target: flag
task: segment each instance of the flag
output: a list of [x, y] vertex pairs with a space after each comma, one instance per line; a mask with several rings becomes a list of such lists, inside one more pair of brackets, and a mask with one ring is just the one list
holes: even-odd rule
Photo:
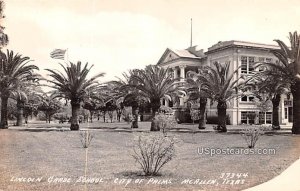
[[65, 49], [57, 49], [53, 50], [50, 54], [50, 57], [54, 59], [59, 59], [64, 60], [65, 54], [67, 50]]

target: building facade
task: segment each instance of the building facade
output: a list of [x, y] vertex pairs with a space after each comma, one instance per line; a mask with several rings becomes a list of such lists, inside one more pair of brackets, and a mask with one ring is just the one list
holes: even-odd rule
[[[234, 77], [234, 81], [241, 76], [250, 77], [254, 70], [254, 64], [258, 62], [279, 62], [277, 58], [272, 54], [270, 50], [279, 48], [278, 46], [258, 43], [239, 41], [232, 41], [228, 41], [220, 42], [208, 48], [206, 52], [199, 50], [195, 47], [191, 47], [183, 50], [174, 50], [167, 48], [159, 60], [157, 64], [162, 67], [167, 68], [172, 72], [174, 77], [181, 77], [182, 82], [186, 77], [186, 73], [191, 70], [197, 72], [200, 66], [209, 65], [215, 62], [224, 63], [229, 63], [231, 72], [238, 70], [238, 71]], [[239, 98], [230, 100], [228, 104], [227, 114], [229, 115], [230, 121], [232, 125], [243, 124], [268, 124], [272, 123], [272, 109], [262, 111], [255, 101], [255, 97], [250, 95]], [[292, 123], [292, 102], [290, 97], [286, 95], [281, 95], [280, 112], [280, 120], [281, 124], [285, 124]], [[175, 110], [179, 108], [186, 108], [188, 105], [188, 99], [186, 97], [180, 99], [180, 104], [175, 105], [166, 100], [162, 100], [162, 105], [173, 107]], [[207, 104], [207, 116], [217, 116], [217, 111], [216, 104]]]

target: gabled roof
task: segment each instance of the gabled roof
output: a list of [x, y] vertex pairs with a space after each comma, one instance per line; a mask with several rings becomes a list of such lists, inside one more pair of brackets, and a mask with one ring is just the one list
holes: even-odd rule
[[199, 56], [198, 57], [199, 53], [198, 55], [194, 54], [190, 51], [189, 52], [189, 48], [187, 49], [179, 50], [167, 48], [159, 60], [157, 64], [159, 64], [163, 62], [168, 54], [171, 52], [180, 58], [184, 58], [197, 59], [197, 60], [203, 58]]
[[191, 58], [200, 58], [198, 57], [187, 50], [183, 49], [185, 50], [170, 50], [172, 51], [177, 55], [180, 57]]

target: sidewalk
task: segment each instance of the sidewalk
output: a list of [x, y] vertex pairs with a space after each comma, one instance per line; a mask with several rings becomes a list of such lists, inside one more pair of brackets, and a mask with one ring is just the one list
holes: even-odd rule
[[299, 179], [300, 175], [300, 159], [299, 159], [296, 161], [289, 167], [279, 175], [272, 179], [266, 182], [251, 188], [244, 190], [245, 191], [293, 191], [300, 191], [300, 183]]

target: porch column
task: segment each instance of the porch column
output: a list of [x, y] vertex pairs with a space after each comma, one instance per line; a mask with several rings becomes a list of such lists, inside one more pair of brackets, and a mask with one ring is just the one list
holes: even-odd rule
[[175, 80], [178, 76], [177, 75], [177, 70], [174, 66], [173, 71], [173, 76]]
[[167, 99], [165, 99], [165, 106], [168, 107], [169, 107], [169, 100]]
[[180, 77], [182, 78], [181, 81], [184, 81], [185, 75], [185, 70], [186, 66], [180, 66]]
[[178, 99], [180, 100], [180, 106], [184, 106], [184, 98], [182, 97]]

